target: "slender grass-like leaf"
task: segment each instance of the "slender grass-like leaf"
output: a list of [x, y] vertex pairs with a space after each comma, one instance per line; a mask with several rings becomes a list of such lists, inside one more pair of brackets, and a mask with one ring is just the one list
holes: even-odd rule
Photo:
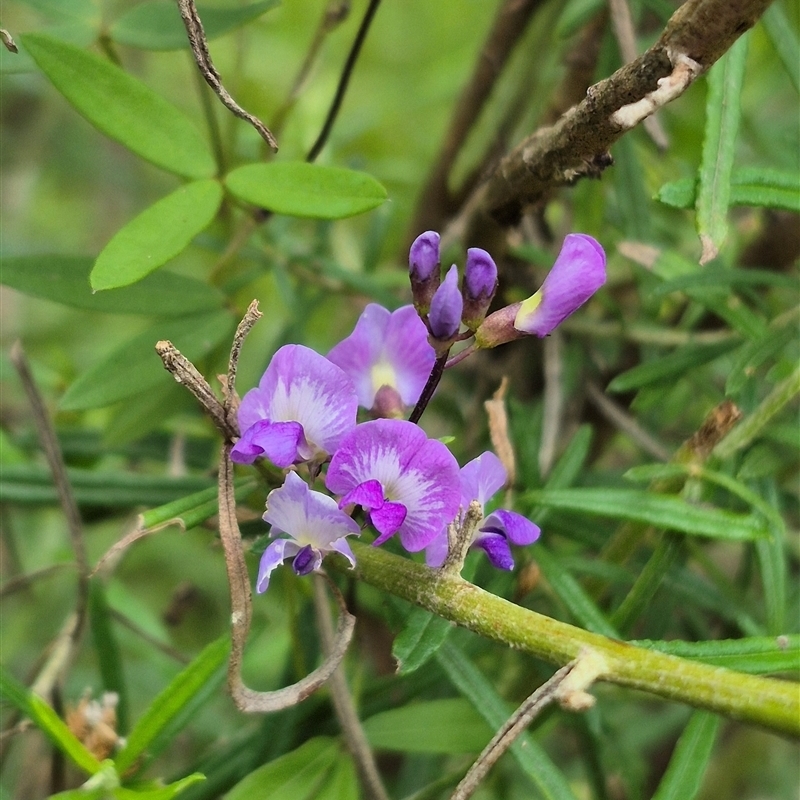
[[721, 246], [727, 235], [727, 217], [730, 200], [731, 175], [740, 115], [740, 102], [749, 35], [745, 32], [710, 70], [708, 78], [708, 97], [706, 111], [706, 124], [697, 195], [697, 227], [703, 249], [701, 265], [716, 257]]
[[[123, 507], [171, 503], [182, 497], [188, 492], [196, 492], [210, 486], [212, 479], [197, 476], [173, 477], [101, 470], [88, 470], [69, 468], [67, 472], [77, 503], [84, 506]], [[49, 469], [41, 464], [4, 464], [0, 481], [0, 500], [9, 502], [39, 504], [53, 504], [57, 502], [57, 495]]]
[[339, 756], [339, 746], [335, 740], [327, 737], [314, 737], [293, 751], [274, 760], [253, 771], [223, 796], [225, 800], [281, 800], [285, 799], [310, 800], [317, 789], [323, 786], [323, 782]]
[[762, 16], [761, 20], [774, 47], [796, 91], [800, 94], [800, 45], [796, 30], [788, 18], [780, 3], [771, 3]]
[[233, 318], [227, 310], [160, 321], [117, 348], [79, 377], [70, 387], [61, 400], [61, 408], [65, 410], [79, 410], [105, 406], [143, 392], [173, 378], [167, 374], [153, 348], [158, 340], [171, 340], [190, 361], [196, 361], [229, 337], [233, 328]]
[[151, 275], [134, 285], [111, 292], [93, 293], [89, 284], [89, 277], [94, 261], [89, 257], [44, 254], [3, 258], [0, 268], [0, 283], [29, 295], [76, 308], [109, 313], [155, 316], [176, 316], [221, 308], [224, 298], [219, 292], [201, 281], [163, 271]]
[[726, 379], [725, 392], [728, 396], [738, 393], [745, 385], [748, 380], [765, 361], [779, 352], [791, 341], [797, 336], [796, 322], [776, 329], [772, 325], [765, 335], [743, 345]]
[[40, 697], [32, 692], [13, 677], [4, 667], [0, 664], [0, 695], [36, 724], [59, 750], [65, 754], [79, 767], [86, 772], [93, 775], [101, 770], [102, 766], [92, 753], [83, 745], [49, 705]]
[[103, 584], [96, 576], [90, 583], [89, 604], [89, 621], [104, 691], [116, 692], [118, 699], [116, 710], [118, 732], [124, 736], [128, 729], [128, 694], [120, 648], [113, 630], [112, 622]]
[[226, 634], [210, 644], [153, 700], [148, 709], [137, 722], [128, 737], [125, 745], [114, 760], [118, 770], [122, 775], [132, 767], [145, 752], [150, 744], [202, 689], [226, 661], [230, 647], [230, 637]]
[[[133, 7], [120, 16], [110, 27], [109, 34], [113, 40], [121, 44], [148, 50], [175, 50], [189, 47], [189, 43], [185, 27], [176, 4], [168, 0], [149, 0]], [[268, 10], [279, 5], [279, 0], [263, 0], [246, 6], [225, 8], [197, 4], [197, 11], [202, 21], [207, 40], [212, 40], [240, 27], [262, 15]]]
[[638, 640], [630, 643], [646, 648], [727, 668], [752, 674], [765, 674], [785, 672], [800, 672], [800, 634], [790, 635], [749, 637], [741, 639], [699, 642]]
[[625, 392], [673, 379], [689, 370], [706, 364], [738, 346], [739, 342], [734, 339], [709, 345], [687, 345], [665, 356], [638, 365], [616, 376], [607, 386], [607, 392]]
[[63, 792], [50, 796], [49, 800], [171, 800], [189, 787], [205, 780], [204, 776], [199, 773], [194, 773], [166, 786], [161, 785], [156, 781], [144, 785], [138, 784], [135, 790], [117, 786], [109, 788], [102, 786], [91, 788], [82, 787], [78, 789]]
[[771, 512], [767, 518], [771, 525], [772, 538], [755, 542], [755, 548], [758, 561], [766, 609], [767, 631], [773, 634], [783, 634], [786, 630], [787, 590], [788, 567], [786, 549], [786, 530], [783, 520], [777, 510], [781, 506], [774, 478], [769, 480], [767, 485], [768, 499], [763, 505]]
[[435, 653], [449, 634], [453, 627], [448, 621], [422, 609], [413, 608], [409, 614], [404, 627], [394, 640], [392, 654], [398, 663], [398, 673], [402, 675], [411, 673], [427, 662]]
[[665, 774], [653, 796], [653, 800], [693, 800], [701, 788], [704, 775], [709, 763], [721, 720], [720, 716], [704, 711], [695, 711], [678, 741]]
[[678, 291], [683, 291], [694, 288], [711, 287], [719, 289], [725, 287], [752, 286], [769, 286], [798, 291], [798, 281], [791, 276], [777, 274], [773, 272], [738, 269], [722, 269], [708, 268], [704, 270], [667, 281], [654, 289], [651, 293], [651, 297], [656, 298]]
[[372, 748], [407, 752], [446, 753], [479, 753], [491, 739], [493, 732], [473, 706], [464, 697], [411, 703], [373, 716], [364, 721], [363, 729]]
[[633, 490], [589, 489], [534, 490], [527, 492], [524, 497], [527, 501], [553, 508], [647, 523], [666, 530], [676, 530], [692, 535], [735, 541], [751, 541], [768, 535], [765, 523], [754, 516], [734, 513], [715, 508], [692, 505], [678, 498]]
[[31, 56], [60, 93], [72, 104], [75, 109], [100, 131], [150, 162], [169, 171], [188, 178], [211, 178], [216, 170], [214, 159], [207, 144], [191, 120], [181, 111], [137, 79], [100, 56], [42, 33], [30, 33], [20, 37]]
[[[452, 683], [472, 704], [493, 730], [499, 729], [511, 715], [511, 711], [492, 685], [451, 640], [445, 643], [436, 654], [436, 658]], [[546, 752], [530, 734], [522, 733], [511, 747], [511, 752], [523, 770], [533, 782], [545, 800], [575, 800], [575, 796], [566, 778]]]
[[230, 172], [225, 179], [226, 186], [233, 195], [244, 201], [283, 215], [323, 219], [338, 219], [358, 215], [382, 204], [387, 198], [386, 190], [378, 181], [368, 174], [338, 167], [317, 165], [304, 162], [275, 162], [245, 165]]
[[221, 185], [216, 180], [204, 180], [186, 184], [147, 208], [118, 231], [98, 255], [90, 276], [91, 286], [96, 291], [114, 289], [135, 283], [185, 250], [194, 238], [212, 222], [222, 202], [223, 193]]

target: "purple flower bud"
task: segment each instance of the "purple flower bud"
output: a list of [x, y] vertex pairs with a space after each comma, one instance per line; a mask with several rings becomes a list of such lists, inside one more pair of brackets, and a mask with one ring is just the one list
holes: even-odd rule
[[409, 253], [409, 263], [412, 294], [415, 308], [421, 316], [428, 313], [432, 298], [440, 283], [440, 235], [434, 231], [428, 231], [419, 235], [412, 244]]
[[479, 248], [470, 248], [467, 252], [467, 257], [462, 288], [462, 294], [464, 305], [462, 316], [462, 320], [469, 329], [475, 330], [483, 320], [496, 291], [498, 285], [496, 264], [489, 253]]
[[602, 247], [593, 237], [582, 234], [570, 234], [566, 238], [555, 264], [539, 290], [520, 305], [513, 326], [522, 332], [544, 337], [588, 300], [606, 281], [606, 258]]
[[432, 336], [441, 341], [446, 341], [451, 339], [458, 333], [463, 309], [463, 299], [458, 287], [458, 272], [457, 267], [453, 265], [431, 300], [429, 315], [429, 325]]
[[318, 568], [321, 564], [322, 558], [320, 552], [310, 545], [305, 545], [297, 554], [294, 558], [292, 564], [292, 568], [299, 577], [308, 574]]

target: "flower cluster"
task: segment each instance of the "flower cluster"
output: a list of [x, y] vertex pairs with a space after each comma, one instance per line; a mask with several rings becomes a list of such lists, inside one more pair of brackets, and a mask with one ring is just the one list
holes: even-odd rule
[[[408, 256], [414, 304], [391, 312], [376, 304], [367, 305], [352, 333], [324, 356], [300, 345], [285, 345], [275, 353], [258, 385], [243, 397], [239, 410], [240, 437], [230, 453], [233, 461], [247, 465], [262, 457], [288, 471], [283, 485], [269, 493], [264, 520], [270, 524], [271, 542], [262, 556], [256, 586], [258, 592], [266, 591], [272, 571], [289, 558], [295, 574], [304, 575], [319, 568], [326, 553], [337, 552], [356, 564], [346, 537], [362, 532], [352, 515], [358, 507], [377, 534], [373, 544], [380, 545], [395, 536], [409, 553], [424, 550], [428, 566], [439, 567], [446, 561], [449, 531], [464, 524], [467, 509], [477, 501], [482, 512], [470, 545], [483, 550], [494, 567], [509, 570], [514, 566], [510, 545], [523, 546], [536, 542], [541, 532], [535, 524], [515, 512], [499, 508], [484, 516], [484, 507], [506, 483], [506, 471], [494, 453], [486, 452], [461, 468], [445, 444], [429, 438], [418, 425], [403, 418], [410, 407], [423, 404], [420, 397], [455, 342], [474, 337], [472, 348], [492, 347], [527, 334], [545, 335], [588, 299], [605, 282], [605, 256], [599, 244], [588, 235], [569, 235], [554, 267], [537, 293], [530, 299], [486, 315], [497, 289], [497, 268], [490, 254], [478, 248], [469, 249], [461, 289], [455, 264], [441, 280], [438, 233], [426, 232], [416, 239]], [[327, 463], [322, 480], [328, 494], [313, 489], [294, 468], [305, 464], [312, 486]], [[358, 422], [359, 406], [371, 418]]]

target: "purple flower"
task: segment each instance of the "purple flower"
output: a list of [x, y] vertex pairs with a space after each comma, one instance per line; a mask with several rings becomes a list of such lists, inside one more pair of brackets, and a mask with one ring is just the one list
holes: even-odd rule
[[[483, 549], [494, 566], [501, 569], [510, 570], [515, 566], [509, 545], [524, 546], [534, 543], [540, 536], [540, 528], [518, 513], [499, 508], [487, 516], [478, 524], [478, 533], [470, 546]], [[462, 513], [466, 511], [472, 501], [476, 500], [483, 506], [506, 484], [506, 472], [498, 457], [492, 452], [487, 451], [464, 466], [460, 471]], [[447, 555], [448, 545], [447, 532], [444, 528], [426, 549], [426, 561], [429, 566], [438, 567], [443, 564]]]
[[498, 286], [497, 267], [490, 254], [481, 248], [470, 248], [467, 252], [467, 256], [462, 287], [462, 294], [464, 305], [462, 316], [462, 320], [466, 326], [472, 330], [478, 327], [483, 320], [496, 291]]
[[515, 318], [514, 327], [519, 331], [544, 337], [588, 300], [606, 281], [606, 258], [603, 249], [595, 239], [585, 234], [570, 234], [566, 238], [555, 264], [539, 290], [530, 298], [522, 303]]
[[606, 282], [606, 258], [602, 247], [594, 238], [583, 234], [570, 234], [566, 238], [555, 264], [539, 290], [525, 301], [502, 308], [488, 316], [474, 333], [477, 347], [490, 348], [533, 333], [543, 338], [585, 302]]
[[309, 348], [298, 345], [286, 345], [275, 353], [257, 388], [250, 390], [242, 400], [238, 414], [242, 435], [232, 450], [231, 459], [236, 462], [249, 464], [262, 455], [267, 457], [277, 466], [284, 467], [310, 460], [321, 462], [336, 449], [344, 436], [355, 427], [358, 401], [352, 382], [343, 370]]
[[339, 508], [352, 503], [363, 506], [379, 535], [373, 544], [380, 545], [397, 532], [404, 548], [412, 553], [422, 549], [457, 515], [460, 499], [460, 488], [457, 462], [445, 445], [428, 437], [417, 425], [403, 420], [386, 420], [381, 419], [360, 424], [344, 439], [332, 459], [327, 471], [326, 485], [329, 490], [341, 496]]
[[319, 492], [310, 490], [306, 483], [294, 472], [289, 472], [282, 487], [271, 491], [267, 499], [267, 509], [262, 518], [271, 525], [270, 536], [275, 537], [285, 533], [290, 538], [279, 538], [267, 547], [261, 558], [256, 584], [257, 593], [263, 593], [267, 589], [272, 571], [286, 559], [293, 558], [292, 567], [296, 574], [304, 575], [319, 568], [325, 554], [334, 551], [346, 557], [354, 567], [355, 559], [345, 537], [360, 534], [358, 524], [339, 509], [334, 499]]
[[412, 306], [405, 306], [391, 313], [380, 305], [368, 304], [362, 313], [352, 334], [335, 346], [328, 354], [327, 359], [342, 369], [351, 379], [357, 392], [359, 405], [367, 409], [375, 409], [382, 416], [392, 416], [402, 411], [402, 406], [412, 406], [417, 402], [435, 361], [435, 353], [428, 340], [426, 327]]
[[458, 270], [454, 264], [448, 272], [444, 280], [436, 291], [430, 303], [429, 322], [431, 334], [437, 339], [443, 341], [452, 339], [458, 332], [461, 320], [463, 305], [463, 299], [458, 287]]
[[433, 231], [428, 231], [419, 235], [412, 244], [409, 253], [409, 269], [414, 305], [420, 315], [427, 314], [433, 296], [440, 283], [440, 235]]

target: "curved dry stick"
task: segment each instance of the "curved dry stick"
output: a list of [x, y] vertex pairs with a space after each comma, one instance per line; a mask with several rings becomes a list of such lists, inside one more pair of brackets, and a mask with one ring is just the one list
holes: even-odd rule
[[611, 163], [607, 149], [625, 133], [663, 106], [680, 96], [696, 78], [710, 68], [744, 32], [754, 25], [772, 0], [688, 0], [673, 15], [657, 42], [642, 55], [588, 90], [586, 98], [570, 110], [552, 127], [540, 129], [520, 143], [500, 164], [487, 183], [480, 208], [502, 225], [515, 225], [526, 207], [541, 201], [554, 188], [572, 184], [582, 177], [597, 176]]
[[278, 148], [277, 141], [267, 126], [259, 119], [245, 110], [237, 104], [221, 83], [221, 78], [214, 66], [211, 59], [204, 30], [193, 0], [177, 0], [178, 6], [188, 37], [191, 49], [199, 70], [208, 84], [226, 107], [236, 116], [250, 123], [275, 152]]
[[245, 645], [250, 627], [252, 614], [250, 581], [244, 558], [241, 536], [236, 518], [235, 501], [233, 489], [233, 468], [230, 459], [230, 444], [225, 443], [222, 448], [219, 471], [219, 525], [230, 589], [232, 642], [228, 673], [229, 690], [236, 706], [245, 713], [272, 713], [300, 703], [323, 685], [331, 676], [342, 661], [354, 631], [355, 619], [347, 610], [344, 600], [338, 590], [333, 591], [340, 608], [339, 620], [334, 642], [323, 664], [299, 682], [277, 691], [263, 692], [252, 690], [245, 685], [241, 676], [241, 668]]

